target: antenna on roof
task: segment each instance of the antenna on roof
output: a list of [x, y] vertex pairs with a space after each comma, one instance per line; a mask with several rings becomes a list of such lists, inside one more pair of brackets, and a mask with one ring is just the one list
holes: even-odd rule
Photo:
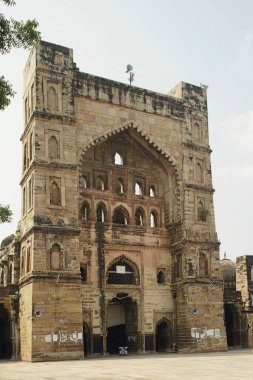
[[133, 81], [134, 81], [134, 77], [133, 68], [131, 64], [128, 64], [126, 67], [126, 73], [130, 73], [128, 74], [130, 75], [128, 79], [130, 83], [130, 87], [131, 86]]

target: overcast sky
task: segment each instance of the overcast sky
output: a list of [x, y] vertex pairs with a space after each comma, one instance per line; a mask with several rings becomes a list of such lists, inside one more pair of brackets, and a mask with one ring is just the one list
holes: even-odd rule
[[[16, 0], [16, 7], [7, 7], [0, 2], [0, 12], [18, 19], [37, 18], [43, 40], [73, 48], [74, 52], [74, 60], [81, 71], [127, 83], [125, 68], [129, 62], [134, 68], [135, 76], [134, 85], [167, 94], [180, 80], [198, 85], [202, 83], [209, 85], [208, 94], [210, 140], [212, 151], [213, 185], [216, 190], [215, 195], [216, 226], [221, 245], [221, 258], [225, 250], [229, 258], [234, 259], [238, 255], [253, 254], [251, 235], [253, 231], [253, 74], [253, 0], [73, 0]], [[20, 215], [21, 146], [20, 139], [23, 128], [22, 88], [23, 84], [23, 70], [29, 51], [17, 50], [8, 55], [0, 57], [0, 75], [4, 75], [14, 86], [17, 93], [10, 107], [0, 114], [0, 166], [1, 172], [0, 203], [9, 204], [14, 213], [13, 223], [0, 225], [0, 240], [15, 231]]]

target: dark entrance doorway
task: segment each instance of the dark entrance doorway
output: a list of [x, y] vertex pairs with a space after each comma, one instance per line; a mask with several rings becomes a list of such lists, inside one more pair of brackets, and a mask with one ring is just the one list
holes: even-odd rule
[[172, 348], [172, 329], [171, 324], [167, 319], [163, 319], [157, 323], [156, 332], [156, 351], [159, 352], [164, 352]]
[[228, 347], [248, 347], [247, 331], [248, 325], [246, 315], [241, 312], [234, 304], [224, 304], [225, 316], [225, 322], [227, 338], [227, 343]]
[[230, 304], [225, 304], [225, 322], [227, 338], [227, 343], [228, 347], [232, 347], [234, 346], [237, 339], [236, 338], [234, 329], [235, 319], [233, 315], [234, 314], [233, 309]]
[[107, 349], [108, 353], [113, 354], [117, 354], [119, 351], [119, 347], [122, 346], [127, 346], [126, 332], [126, 328], [125, 324], [122, 324], [114, 326], [108, 327], [107, 332]]
[[136, 303], [132, 301], [132, 299], [125, 294], [117, 294], [117, 296], [110, 301], [108, 305], [107, 312], [107, 352], [111, 354], [117, 354], [119, 351], [119, 347], [126, 346], [128, 347], [128, 352], [137, 352], [139, 348], [139, 335], [137, 330], [138, 328], [138, 318], [137, 307]]
[[91, 355], [90, 338], [90, 334], [89, 327], [87, 323], [83, 323], [83, 336], [84, 352], [84, 356], [88, 356]]
[[11, 358], [11, 350], [11, 327], [9, 315], [3, 304], [0, 304], [0, 359], [7, 359]]

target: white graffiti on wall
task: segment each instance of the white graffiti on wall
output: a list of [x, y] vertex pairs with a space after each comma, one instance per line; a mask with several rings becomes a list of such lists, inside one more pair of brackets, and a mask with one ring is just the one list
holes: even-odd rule
[[69, 341], [71, 341], [75, 343], [78, 343], [78, 341], [83, 339], [83, 335], [82, 332], [80, 332], [74, 331], [73, 333], [69, 333], [66, 331], [59, 331], [56, 333], [49, 334], [47, 335], [37, 336], [35, 335], [33, 336], [33, 340], [39, 340], [44, 341], [47, 343], [56, 342], [63, 343]]
[[197, 339], [203, 339], [207, 337], [212, 338], [220, 338], [220, 329], [210, 329], [202, 328], [191, 328], [191, 337]]

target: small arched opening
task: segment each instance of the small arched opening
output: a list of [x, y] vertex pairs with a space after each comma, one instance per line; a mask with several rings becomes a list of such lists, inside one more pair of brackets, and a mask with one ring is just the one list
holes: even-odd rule
[[86, 201], [84, 201], [81, 206], [80, 212], [82, 220], [87, 221], [89, 221], [91, 218], [91, 212], [89, 203]]
[[124, 183], [122, 179], [120, 178], [118, 178], [116, 182], [116, 192], [119, 194], [123, 194], [124, 192]]
[[154, 210], [152, 210], [150, 214], [150, 227], [153, 228], [157, 228], [158, 226], [158, 215], [156, 211]]
[[61, 269], [61, 250], [60, 246], [56, 243], [52, 246], [50, 253], [50, 269], [54, 270], [58, 270]]
[[97, 190], [99, 190], [104, 191], [105, 189], [105, 180], [103, 176], [98, 176], [96, 179], [96, 181], [95, 186]]
[[116, 152], [114, 156], [114, 164], [117, 165], [123, 165], [123, 157], [120, 153]]
[[96, 210], [96, 218], [97, 222], [102, 223], [106, 222], [107, 212], [106, 206], [103, 202], [99, 202], [97, 205]]
[[143, 187], [141, 182], [140, 181], [136, 181], [135, 184], [134, 191], [135, 195], [139, 196], [143, 195]]
[[128, 225], [129, 223], [129, 214], [127, 210], [122, 206], [119, 206], [115, 208], [113, 212], [113, 223], [123, 225]]
[[135, 225], [140, 226], [144, 226], [145, 224], [145, 217], [144, 210], [140, 207], [138, 207], [135, 212]]
[[156, 189], [154, 185], [151, 185], [149, 191], [150, 198], [151, 197], [153, 198], [156, 197]]

